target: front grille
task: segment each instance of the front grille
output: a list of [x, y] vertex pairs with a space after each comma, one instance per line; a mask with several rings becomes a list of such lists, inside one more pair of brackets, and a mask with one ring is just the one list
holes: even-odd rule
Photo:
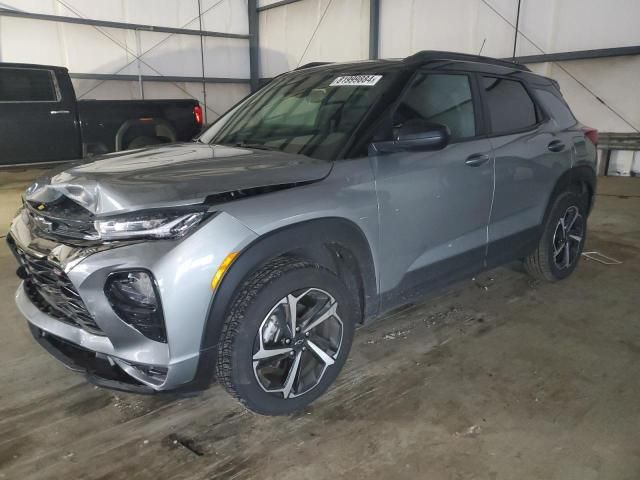
[[25, 292], [34, 305], [43, 312], [65, 323], [82, 328], [91, 334], [104, 335], [87, 309], [79, 294], [70, 280], [63, 270], [45, 258], [39, 258], [29, 254], [16, 245], [12, 238], [8, 237], [8, 243], [19, 261], [23, 270]]
[[[25, 204], [30, 226], [39, 233], [46, 237], [58, 238], [62, 237], [74, 240], [93, 241], [98, 239], [98, 234], [94, 227], [94, 219], [92, 214], [85, 209], [66, 197], [62, 198], [48, 205], [41, 204], [37, 205], [33, 204], [28, 201]], [[40, 206], [44, 210], [39, 210]]]

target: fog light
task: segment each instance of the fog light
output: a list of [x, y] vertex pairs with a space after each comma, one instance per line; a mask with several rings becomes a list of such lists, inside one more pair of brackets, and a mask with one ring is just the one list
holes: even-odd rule
[[155, 385], [158, 386], [163, 384], [166, 380], [168, 373], [168, 368], [166, 367], [148, 365], [135, 363], [114, 357], [109, 357], [109, 359], [121, 368], [126, 373], [135, 379], [142, 383]]
[[133, 327], [146, 337], [159, 342], [167, 342], [165, 325], [160, 300], [154, 280], [151, 274], [142, 270], [137, 271], [119, 272], [113, 273], [109, 276], [105, 285], [105, 294], [114, 312], [126, 323]]

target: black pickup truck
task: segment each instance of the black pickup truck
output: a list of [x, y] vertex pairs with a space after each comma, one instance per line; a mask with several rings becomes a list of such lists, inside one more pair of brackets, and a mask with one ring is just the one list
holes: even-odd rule
[[93, 154], [99, 154], [129, 149], [154, 144], [190, 140], [200, 132], [203, 121], [203, 112], [197, 100], [76, 100], [75, 92], [66, 67], [25, 64], [0, 63], [0, 166], [72, 160]]

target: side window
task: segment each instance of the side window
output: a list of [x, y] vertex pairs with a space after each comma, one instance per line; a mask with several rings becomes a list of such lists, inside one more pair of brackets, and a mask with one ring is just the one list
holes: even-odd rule
[[395, 127], [411, 119], [419, 119], [448, 126], [451, 132], [452, 140], [456, 140], [474, 137], [476, 133], [474, 108], [469, 79], [467, 75], [422, 73], [418, 74], [396, 110], [393, 121]]
[[51, 72], [48, 70], [44, 70], [20, 68], [0, 68], [0, 102], [25, 102], [56, 101], [57, 97]]
[[537, 122], [536, 106], [520, 81], [484, 76], [482, 80], [482, 85], [488, 105], [492, 134], [502, 134], [525, 129], [534, 126]]
[[557, 95], [548, 90], [540, 89], [535, 89], [535, 94], [538, 100], [547, 113], [552, 116], [560, 128], [568, 128], [576, 124], [577, 121], [568, 106], [559, 94]]

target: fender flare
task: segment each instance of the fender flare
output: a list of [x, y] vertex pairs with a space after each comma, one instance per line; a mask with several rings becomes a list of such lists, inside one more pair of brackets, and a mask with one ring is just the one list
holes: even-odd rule
[[545, 225], [549, 214], [556, 198], [562, 193], [570, 189], [571, 185], [587, 185], [589, 197], [588, 214], [592, 208], [596, 189], [596, 174], [592, 167], [584, 165], [573, 167], [572, 168], [564, 172], [558, 179], [548, 199], [541, 225]]
[[264, 235], [260, 237], [243, 249], [223, 277], [221, 282], [211, 300], [201, 339], [201, 351], [215, 349], [218, 343], [224, 321], [240, 285], [259, 267], [269, 260], [283, 255], [301, 253], [304, 258], [322, 264], [333, 271], [338, 263], [348, 255], [352, 255], [356, 263], [361, 287], [361, 305], [363, 318], [369, 317], [377, 311], [378, 305], [377, 284], [372, 254], [366, 236], [356, 224], [346, 219], [331, 217], [311, 220], [287, 226]]

